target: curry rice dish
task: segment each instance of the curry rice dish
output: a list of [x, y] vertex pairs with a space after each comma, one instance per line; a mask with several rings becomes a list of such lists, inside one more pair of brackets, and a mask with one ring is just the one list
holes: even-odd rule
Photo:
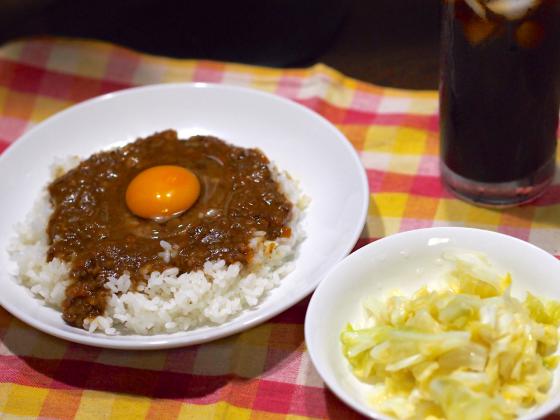
[[70, 325], [109, 334], [128, 333], [150, 334], [188, 330], [199, 326], [220, 324], [260, 302], [268, 290], [278, 285], [282, 277], [293, 269], [297, 247], [304, 237], [300, 224], [306, 201], [295, 182], [284, 172], [279, 172], [260, 150], [237, 147], [211, 136], [196, 136], [180, 141], [175, 131], [169, 130], [136, 141], [123, 147], [95, 154], [82, 162], [76, 161], [55, 165], [54, 178], [24, 223], [17, 227], [18, 234], [9, 250], [19, 267], [18, 279], [47, 304], [62, 310], [62, 317]]

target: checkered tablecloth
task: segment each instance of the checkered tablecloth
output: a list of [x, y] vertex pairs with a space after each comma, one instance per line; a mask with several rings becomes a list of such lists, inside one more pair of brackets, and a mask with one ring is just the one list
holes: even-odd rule
[[[34, 39], [10, 43], [0, 48], [0, 150], [7, 147], [29, 128], [49, 116], [77, 102], [105, 93], [139, 85], [170, 82], [212, 82], [253, 87], [292, 99], [318, 112], [338, 127], [359, 152], [367, 172], [371, 196], [367, 225], [357, 246], [396, 232], [430, 226], [473, 226], [503, 232], [529, 241], [556, 255], [560, 254], [560, 179], [534, 204], [506, 210], [481, 209], [457, 200], [442, 189], [438, 175], [438, 125], [436, 92], [417, 92], [383, 88], [353, 80], [323, 65], [302, 69], [282, 70], [203, 61], [179, 60], [144, 55], [105, 43], [56, 39]], [[22, 417], [41, 418], [122, 418], [280, 419], [318, 418], [349, 419], [359, 417], [327, 390], [311, 364], [304, 342], [303, 325], [307, 299], [266, 323], [241, 334], [207, 344], [173, 350], [142, 352], [105, 350], [70, 343], [46, 335], [26, 326], [0, 308], [0, 418]]]

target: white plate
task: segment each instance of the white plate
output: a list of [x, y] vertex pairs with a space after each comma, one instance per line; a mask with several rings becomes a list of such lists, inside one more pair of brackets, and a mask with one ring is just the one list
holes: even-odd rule
[[[511, 273], [513, 281], [512, 294], [523, 299], [527, 290], [536, 295], [560, 300], [560, 288], [557, 283], [560, 276], [560, 261], [536, 246], [510, 236], [478, 229], [445, 227], [414, 230], [390, 236], [363, 247], [346, 258], [335, 267], [320, 284], [312, 297], [305, 320], [305, 339], [310, 356], [320, 375], [332, 391], [347, 404], [363, 414], [378, 419], [393, 419], [368, 405], [366, 397], [372, 393], [372, 387], [360, 381], [352, 374], [349, 364], [343, 356], [340, 343], [340, 333], [349, 322], [355, 322], [360, 318], [362, 298], [372, 295], [381, 296], [397, 288], [406, 293], [412, 293], [444, 270], [440, 258], [444, 251], [457, 248], [484, 252], [497, 268]], [[560, 404], [560, 369], [556, 369], [549, 400], [521, 418], [525, 420], [542, 417], [551, 412]]]
[[[261, 323], [293, 305], [313, 291], [330, 268], [350, 251], [358, 238], [365, 222], [369, 196], [365, 172], [356, 152], [344, 136], [330, 123], [315, 113], [289, 100], [254, 90], [222, 85], [194, 84], [165, 84], [132, 89], [102, 96], [77, 105], [50, 118], [26, 133], [0, 157], [0, 201], [0, 304], [19, 319], [47, 333], [76, 342], [109, 348], [150, 349], [176, 347], [208, 341], [241, 331]], [[237, 145], [248, 147], [258, 147], [281, 168], [300, 180], [302, 189], [311, 199], [304, 222], [307, 238], [300, 248], [295, 270], [283, 280], [281, 285], [267, 296], [261, 305], [222, 325], [166, 335], [109, 337], [101, 334], [91, 334], [64, 324], [59, 312], [44, 306], [14, 279], [15, 266], [9, 259], [6, 248], [15, 223], [23, 219], [49, 178], [49, 167], [55, 158], [76, 154], [85, 157], [99, 150], [122, 144], [167, 128], [177, 129], [181, 138], [197, 134], [211, 134]]]

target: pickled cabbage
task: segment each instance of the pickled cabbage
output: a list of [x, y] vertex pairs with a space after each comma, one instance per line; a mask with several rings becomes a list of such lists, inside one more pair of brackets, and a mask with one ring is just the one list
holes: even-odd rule
[[372, 405], [386, 414], [405, 419], [443, 419], [494, 420], [515, 418], [531, 407], [544, 401], [552, 384], [552, 371], [558, 364], [560, 357], [555, 354], [558, 346], [558, 327], [560, 323], [560, 302], [542, 299], [528, 293], [523, 302], [510, 295], [511, 275], [502, 276], [482, 254], [464, 252], [447, 254], [443, 257], [451, 263], [453, 268], [447, 273], [444, 285], [434, 290], [423, 287], [410, 297], [396, 294], [383, 301], [369, 298], [364, 301], [366, 319], [361, 328], [349, 324], [341, 334], [342, 350], [354, 373], [361, 380], [378, 386], [371, 398]]

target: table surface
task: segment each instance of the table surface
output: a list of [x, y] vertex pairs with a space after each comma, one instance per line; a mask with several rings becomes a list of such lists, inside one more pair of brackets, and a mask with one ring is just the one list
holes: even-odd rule
[[47, 34], [102, 39], [141, 51], [180, 58], [212, 59], [265, 65], [292, 66], [307, 66], [321, 62], [333, 67], [348, 76], [384, 86], [418, 89], [436, 89], [438, 81], [439, 22], [441, 0], [306, 0], [304, 8], [300, 0], [269, 1], [264, 8], [259, 0], [242, 0], [221, 4], [223, 14], [216, 14], [213, 4], [205, 2], [183, 2], [179, 0], [162, 0], [122, 1], [99, 0], [95, 2], [84, 0], [35, 0], [0, 3], [0, 42], [24, 36]]
[[317, 57], [316, 61], [325, 63], [339, 70], [348, 76], [379, 85], [411, 89], [437, 89], [439, 77], [440, 5], [441, 0], [382, 0], [370, 1], [354, 0], [340, 31], [328, 48]]
[[[133, 86], [167, 82], [212, 82], [246, 86], [277, 94], [298, 102], [321, 114], [339, 128], [358, 152], [367, 173], [370, 192], [370, 203], [366, 225], [356, 247], [397, 232], [429, 226], [470, 226], [502, 232], [531, 242], [558, 256], [560, 252], [560, 179], [556, 178], [546, 194], [530, 205], [502, 210], [479, 208], [458, 200], [444, 191], [439, 179], [437, 93], [385, 88], [352, 79], [322, 64], [300, 69], [275, 69], [217, 62], [173, 59], [144, 55], [106, 43], [47, 38], [16, 41], [0, 47], [0, 149], [6, 148], [28, 129], [58, 111], [93, 96]], [[312, 365], [304, 344], [303, 325], [308, 298], [278, 316], [251, 330], [207, 344], [165, 351], [141, 352], [105, 350], [69, 343], [46, 335], [26, 326], [0, 308], [0, 417], [22, 416], [32, 418], [199, 418], [284, 419], [319, 418], [350, 419], [359, 417], [327, 390]]]

